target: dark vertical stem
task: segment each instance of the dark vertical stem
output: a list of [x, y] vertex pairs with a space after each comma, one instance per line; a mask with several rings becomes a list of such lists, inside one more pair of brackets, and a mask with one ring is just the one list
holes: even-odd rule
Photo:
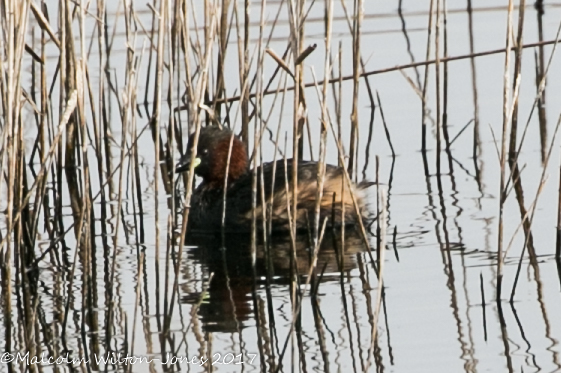
[[[409, 56], [412, 63], [415, 63], [415, 58], [413, 53], [411, 49], [411, 44], [406, 25], [405, 18], [402, 11], [402, 4], [403, 0], [399, 0], [398, 9], [398, 14], [400, 18], [402, 28], [402, 32], [405, 38], [406, 43], [407, 47], [407, 52]], [[416, 66], [414, 69], [417, 83], [419, 90], [422, 86], [421, 79], [419, 71]]]
[[[556, 236], [556, 250], [555, 257], [558, 262], [558, 264], [561, 259], [561, 167], [560, 165], [559, 177], [559, 181], [558, 204], [557, 219]], [[561, 276], [561, 272], [560, 271], [560, 276]], [[561, 281], [561, 277], [560, 278]]]
[[[547, 151], [547, 127], [546, 104], [546, 92], [545, 86], [538, 101], [538, 113], [540, 133], [542, 163], [545, 162]], [[545, 72], [545, 61], [544, 46], [538, 47], [539, 63], [536, 76], [536, 89], [539, 93], [539, 86]], [[543, 41], [543, 30], [544, 0], [537, 0], [534, 5], [537, 12], [538, 32], [539, 42]]]

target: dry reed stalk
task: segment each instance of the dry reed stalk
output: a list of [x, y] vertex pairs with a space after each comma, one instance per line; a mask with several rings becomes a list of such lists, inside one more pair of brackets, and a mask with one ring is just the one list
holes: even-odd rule
[[[293, 302], [292, 319], [289, 331], [285, 340], [283, 347], [279, 356], [279, 364], [275, 372], [278, 372], [282, 366], [280, 363], [286, 351], [288, 344], [295, 329], [298, 320], [299, 320], [302, 302], [300, 298], [297, 302]], [[327, 223], [327, 217], [322, 224], [320, 235], [317, 243], [314, 248], [311, 261], [310, 266], [306, 275], [306, 282], [302, 285], [305, 289], [309, 287], [310, 281], [311, 280], [313, 271], [316, 269], [318, 254], [321, 242], [323, 239], [324, 234]]]
[[[445, 150], [448, 161], [448, 172], [453, 184], [455, 184], [452, 156], [450, 144], [450, 137], [448, 127], [448, 105], [449, 93], [448, 89], [449, 85], [448, 62], [443, 62], [443, 93], [442, 98], [443, 102], [442, 107], [442, 132], [446, 147]], [[443, 22], [444, 26], [443, 39], [444, 44], [443, 49], [443, 56], [444, 58], [448, 57], [448, 15], [447, 0], [443, 0]]]
[[[244, 0], [244, 26], [243, 49], [243, 63], [240, 63], [240, 66], [243, 67], [243, 72], [240, 77], [240, 86], [243, 87], [243, 91], [241, 103], [242, 119], [242, 129], [241, 134], [242, 140], [247, 148], [249, 144], [249, 72], [250, 68], [249, 53], [249, 39], [250, 17], [250, 12], [251, 0]], [[240, 62], [242, 61], [241, 54], [240, 52]], [[237, 8], [237, 0], [235, 3]]]
[[[212, 50], [211, 45], [216, 33], [216, 17], [212, 16], [208, 32], [205, 42], [207, 46], [200, 68], [200, 76], [198, 80], [194, 91], [193, 102], [196, 103], [196, 109], [192, 115], [192, 126], [195, 126], [195, 131], [193, 137], [193, 142], [191, 150], [191, 159], [195, 159], [197, 155], [197, 150], [201, 127], [201, 120], [200, 111], [204, 102], [204, 92], [206, 91], [208, 74], [210, 63], [210, 58]], [[184, 245], [188, 222], [191, 198], [193, 191], [195, 162], [191, 162], [187, 179], [185, 200], [182, 218], [181, 232], [179, 238], [179, 245]], [[170, 303], [171, 307], [166, 318], [171, 321], [171, 317], [174, 307], [176, 294], [178, 293], [180, 267], [183, 250], [178, 250], [178, 255], [176, 260], [173, 286], [172, 299]], [[169, 332], [169, 328], [167, 328], [165, 333]], [[213, 16], [216, 13], [212, 12]]]
[[[219, 47], [217, 60], [216, 73], [216, 83], [214, 95], [215, 99], [223, 97], [225, 94], [225, 80], [224, 76], [226, 55], [227, 51], [229, 35], [232, 25], [232, 23], [228, 24], [228, 12], [230, 0], [222, 0], [220, 16], [219, 31], [217, 33], [218, 39], [218, 47]], [[211, 107], [218, 117], [220, 117], [221, 111], [221, 105], [215, 104]]]
[[[336, 80], [338, 84], [338, 99], [335, 99], [336, 104], [337, 136], [337, 140], [339, 144], [343, 144], [342, 133], [342, 99], [343, 95], [342, 90], [343, 72], [342, 63], [343, 58], [342, 49], [342, 43], [340, 40], [338, 51], [338, 79]], [[341, 160], [344, 155], [345, 154], [341, 154], [338, 147], [338, 167], [344, 167], [345, 163], [341, 163]]]
[[[328, 115], [327, 107], [328, 93], [328, 86], [325, 82], [322, 87], [321, 106], [320, 151], [318, 159], [317, 184], [315, 209], [314, 228], [314, 244], [317, 248], [319, 244], [320, 205], [323, 198], [323, 191], [325, 179], [326, 166], [325, 162], [326, 152], [327, 128], [327, 123], [330, 119]], [[328, 80], [328, 77], [331, 70], [330, 59], [330, 50], [332, 33], [333, 11], [333, 0], [329, 0], [325, 5], [325, 48], [324, 71], [324, 82]]]
[[359, 123], [358, 105], [359, 93], [360, 63], [360, 40], [362, 21], [364, 15], [363, 0], [356, 0], [354, 3], [354, 16], [352, 37], [353, 47], [353, 100], [351, 116], [351, 126], [349, 152], [348, 172], [349, 172], [351, 179], [356, 178], [356, 164], [358, 160], [356, 156], [358, 149]]
[[[280, 130], [283, 117], [279, 116], [276, 133], [274, 153], [273, 160], [273, 167], [272, 174], [270, 182], [271, 188], [270, 193], [270, 197], [268, 202], [268, 206], [272, 207], [274, 199], [274, 180], [276, 180], [277, 164], [277, 159], [279, 140]], [[281, 96], [281, 106], [280, 110], [283, 112], [285, 102], [287, 82], [288, 80], [288, 75], [284, 75], [285, 79], [284, 80], [283, 94]], [[272, 219], [273, 209], [269, 207], [268, 223], [267, 232], [270, 234], [272, 231]], [[279, 87], [280, 90], [280, 84]]]
[[523, 144], [526, 137], [527, 131], [529, 127], [531, 118], [532, 118], [535, 108], [538, 106], [540, 98], [545, 88], [546, 79], [548, 75], [550, 66], [551, 66], [554, 57], [559, 43], [561, 40], [561, 23], [560, 21], [556, 34], [555, 41], [553, 44], [553, 48], [541, 80], [538, 86], [538, 91], [535, 96], [533, 104], [527, 119], [526, 124], [516, 151], [516, 155], [515, 162], [517, 161], [517, 158], [521, 152], [521, 148]]
[[159, 177], [160, 141], [161, 108], [162, 102], [162, 89], [164, 54], [164, 41], [166, 26], [167, 14], [166, 10], [170, 3], [166, 0], [161, 0], [158, 16], [158, 30], [156, 62], [156, 72], [154, 92], [154, 111], [151, 118], [152, 124], [151, 128], [155, 147], [154, 188], [155, 200], [154, 210], [155, 218], [155, 254], [156, 258], [160, 258], [160, 246], [159, 239], [160, 235], [159, 220]]
[[[481, 152], [481, 143], [479, 127], [479, 111], [478, 100], [477, 77], [475, 57], [470, 57], [471, 81], [474, 111], [473, 110], [474, 119], [472, 155], [476, 172], [476, 178], [478, 185], [481, 191], [481, 183], [478, 162], [479, 155]], [[471, 55], [475, 55], [473, 25], [473, 15], [472, 0], [467, 0], [467, 6], [469, 37], [469, 50]]]
[[[16, 165], [22, 156], [19, 152], [19, 141], [21, 137], [22, 125], [20, 118], [21, 106], [19, 99], [21, 95], [20, 79], [22, 55], [24, 47], [23, 39], [26, 33], [27, 17], [29, 2], [8, 1], [1, 8], [5, 13], [1, 18], [1, 24], [7, 40], [1, 43], [3, 55], [7, 61], [0, 62], [0, 83], [2, 94], [2, 111], [4, 115], [2, 153], [0, 165], [1, 175], [5, 175], [4, 170], [4, 158], [7, 162], [6, 197], [7, 201], [6, 220], [7, 230], [0, 246], [0, 261], [2, 265], [2, 285], [4, 316], [5, 346], [6, 351], [12, 351], [14, 343], [12, 332], [12, 251], [11, 231], [18, 225], [14, 215], [14, 208], [27, 205], [21, 202], [21, 195], [18, 200], [16, 185], [18, 179]], [[13, 246], [14, 261], [17, 277], [17, 264], [20, 258], [17, 254], [18, 241], [14, 241]], [[4, 177], [0, 181], [0, 192], [1, 194]], [[11, 363], [8, 368], [14, 369]]]
[[[507, 152], [507, 139], [509, 131], [510, 93], [510, 53], [505, 53], [504, 83], [503, 98], [503, 114], [502, 135], [500, 159], [500, 188], [499, 193], [500, 197], [499, 208], [498, 236], [497, 255], [497, 273], [496, 298], [497, 306], [502, 310], [500, 300], [502, 287], [503, 269], [504, 262], [503, 259], [503, 217], [505, 189], [505, 171]], [[509, 0], [507, 20], [506, 41], [506, 51], [510, 51], [512, 44], [511, 36], [512, 26], [513, 0]]]
[[[298, 187], [298, 175], [297, 173], [299, 160], [301, 155], [300, 151], [300, 121], [303, 114], [302, 110], [305, 109], [300, 106], [300, 96], [303, 92], [300, 89], [302, 78], [301, 76], [303, 71], [300, 66], [294, 66], [295, 81], [294, 86], [299, 88], [294, 90], [293, 103], [293, 117], [292, 166], [292, 173], [291, 177], [292, 189], [292, 198], [291, 205], [295, 222], [298, 213], [297, 209]], [[291, 0], [288, 7], [289, 14], [290, 36], [290, 44], [292, 53], [293, 61], [295, 61], [302, 47], [302, 42], [300, 38], [303, 28], [301, 22], [299, 7]], [[296, 237], [296, 223], [291, 226], [292, 237]], [[294, 243], [292, 250], [295, 251], [296, 247]], [[297, 1], [301, 5], [303, 1]]]
[[[81, 54], [80, 59], [77, 63], [76, 77], [78, 94], [79, 130], [82, 157], [81, 161], [83, 165], [80, 177], [83, 185], [82, 200], [82, 209], [84, 216], [80, 223], [84, 226], [79, 228], [79, 232], [83, 233], [83, 237], [77, 241], [78, 245], [76, 250], [80, 250], [80, 257], [83, 266], [82, 273], [82, 313], [88, 317], [82, 317], [81, 324], [81, 330], [86, 331], [86, 323], [90, 326], [90, 330], [95, 331], [96, 324], [93, 318], [94, 313], [92, 301], [92, 293], [96, 291], [91, 289], [93, 273], [92, 260], [92, 240], [95, 236], [95, 225], [91, 222], [96, 220], [91, 207], [91, 189], [89, 164], [87, 151], [88, 147], [86, 115], [86, 88], [89, 88], [89, 81], [87, 75], [86, 34], [85, 28], [86, 18], [86, 4], [81, 0], [79, 9], [80, 47]], [[88, 351], [86, 340], [82, 337], [82, 345], [85, 351], [84, 356], [90, 361], [91, 357], [86, 351]], [[90, 363], [81, 361], [82, 369], [85, 363], [90, 370]]]
[[[34, 183], [29, 190], [26, 196], [21, 201], [20, 206], [25, 206], [29, 201], [40, 180], [43, 178], [43, 174], [47, 172], [53, 160], [53, 153], [59, 149], [58, 144], [61, 140], [65, 128], [72, 113], [76, 107], [77, 103], [77, 91], [73, 91], [70, 95], [64, 112], [58, 127], [58, 132], [47, 154], [48, 162], [42, 165]], [[18, 222], [21, 216], [21, 209], [14, 214], [9, 216], [10, 218], [7, 233], [2, 239], [0, 243], [0, 249], [4, 248], [4, 245], [10, 246], [10, 235], [15, 226]], [[9, 214], [12, 210], [8, 210]], [[7, 249], [6, 254], [9, 252]]]
[[[556, 124], [553, 135], [544, 160], [540, 181], [536, 194], [529, 209], [522, 217], [521, 222], [514, 233], [513, 237], [521, 226], [525, 227], [527, 226], [531, 228], [536, 208], [539, 197], [540, 197], [547, 179], [547, 174], [546, 172], [558, 132], [561, 125], [561, 115], [560, 115]], [[528, 247], [530, 258], [530, 261], [534, 269], [536, 277], [538, 277], [539, 269], [537, 261], [537, 257], [535, 252], [530, 252], [534, 248], [529, 245], [531, 237], [530, 235], [526, 235], [524, 247], [518, 267], [513, 287], [511, 293], [510, 302], [513, 303], [516, 286], [520, 270], [525, 247]], [[505, 253], [505, 258], [509, 248], [512, 243], [512, 239]]]
[[[262, 124], [262, 96], [258, 94], [255, 106], [255, 114], [254, 118], [255, 122], [254, 129], [253, 153], [255, 156], [253, 157], [252, 182], [252, 223], [250, 244], [251, 254], [252, 277], [253, 279], [252, 294], [255, 319], [257, 327], [257, 338], [262, 370], [266, 369], [265, 362], [265, 355], [263, 347], [263, 329], [265, 322], [260, 316], [258, 303], [257, 290], [257, 272], [256, 268], [257, 252], [257, 195], [258, 197], [257, 184], [258, 179], [257, 170], [257, 165], [260, 161], [257, 155], [261, 147], [261, 138], [263, 131]], [[262, 0], [259, 25], [259, 36], [257, 48], [257, 55], [258, 60], [256, 73], [257, 87], [258, 92], [263, 91], [263, 73], [262, 68], [264, 61], [263, 38], [265, 23], [265, 8], [266, 1]], [[261, 182], [261, 204], [264, 205], [264, 186]], [[261, 179], [263, 179], [263, 171], [261, 168]], [[262, 208], [262, 219], [264, 216], [265, 212]], [[234, 140], [232, 136], [231, 142]]]
[[[545, 84], [551, 64], [555, 55], [557, 46], [561, 35], [561, 21], [556, 32], [556, 43], [555, 43], [541, 80], [538, 86], [538, 91], [535, 98], [528, 118], [513, 160], [512, 163], [516, 166], [517, 159], [520, 154], [526, 135], [534, 110], [539, 103], [539, 101], [545, 88]], [[531, 225], [531, 221], [526, 221], [527, 212], [519, 201], [519, 207], [521, 211], [522, 222], [526, 235], [526, 241], [524, 247], [528, 246], [530, 257], [530, 261], [536, 273], [539, 271], [535, 252], [533, 246], [533, 242], [530, 230]], [[516, 170], [514, 167], [508, 180], [512, 178], [514, 181], [513, 183], [518, 196], [522, 193], [519, 179], [521, 171], [520, 171], [515, 175]], [[512, 299], [516, 285], [519, 270], [518, 268], [515, 282], [511, 296]], [[518, 85], [515, 90], [515, 102], [516, 102], [518, 94]], [[549, 155], [547, 155], [546, 160], [549, 159]], [[512, 116], [513, 109], [511, 113]]]
[[[122, 109], [121, 114], [121, 136], [119, 169], [116, 218], [113, 239], [113, 252], [111, 257], [110, 286], [108, 294], [113, 295], [113, 282], [114, 280], [118, 249], [118, 236], [122, 207], [124, 167], [125, 158], [129, 153], [126, 151], [127, 147], [127, 135], [129, 132], [129, 127], [134, 125], [133, 121], [135, 102], [135, 94], [138, 76], [130, 59], [128, 59], [126, 69], [126, 80], [125, 93], [123, 97], [124, 102], [121, 106]], [[108, 307], [106, 320], [107, 344], [110, 341], [114, 315], [113, 307]], [[158, 216], [158, 179], [156, 170], [155, 175], [155, 203], [156, 237], [159, 237]], [[130, 41], [131, 35], [127, 34], [127, 40], [130, 45], [134, 45], [134, 39]], [[158, 142], [156, 142], [156, 160], [159, 156]], [[159, 252], [158, 239], [155, 239], [156, 252]], [[124, 12], [128, 13], [129, 9], [125, 6]], [[158, 104], [156, 101], [156, 111], [158, 111]], [[159, 161], [156, 161], [155, 165], [159, 165]], [[164, 1], [161, 2], [163, 7]]]
[[[359, 217], [362, 216], [360, 209], [358, 205], [356, 197], [353, 191], [351, 178], [345, 167], [343, 167], [343, 173], [345, 181], [342, 185], [342, 196], [345, 192], [345, 188], [348, 188], [356, 215]], [[374, 260], [372, 256], [370, 244], [369, 245], [367, 234], [362, 219], [357, 219], [359, 226], [359, 230], [365, 246], [370, 257], [372, 265], [376, 266]], [[345, 213], [345, 204], [342, 204], [341, 215], [342, 219], [341, 226], [341, 230], [343, 246], [344, 248], [344, 235], [345, 219], [344, 221]], [[335, 142], [338, 148], [339, 160], [340, 164], [344, 164], [344, 152], [342, 146], [339, 142]], [[334, 129], [331, 121], [329, 121], [332, 133], [334, 138], [336, 137]]]
[[368, 371], [371, 363], [371, 359], [377, 339], [377, 335], [378, 321], [384, 286], [383, 279], [383, 274], [385, 258], [386, 234], [387, 219], [386, 198], [385, 190], [381, 189], [379, 191], [379, 196], [382, 208], [380, 219], [380, 228], [381, 226], [380, 235], [381, 235], [380, 242], [378, 276], [378, 286], [375, 311], [372, 327], [371, 342], [370, 347], [368, 350], [368, 357], [365, 371]]
[[[424, 155], [427, 149], [426, 144], [427, 137], [426, 139], [427, 127], [426, 123], [427, 111], [426, 105], [427, 99], [427, 94], [429, 71], [429, 67], [428, 64], [425, 68], [423, 84], [422, 89], [422, 108], [421, 119], [422, 125], [421, 148]], [[430, 57], [431, 53], [431, 38], [433, 26], [433, 21], [434, 1], [436, 0], [431, 0], [430, 3], [428, 24], [427, 27], [426, 56], [425, 60], [428, 61]], [[436, 63], [437, 59], [434, 59], [435, 63]], [[437, 101], [439, 98], [437, 96]]]

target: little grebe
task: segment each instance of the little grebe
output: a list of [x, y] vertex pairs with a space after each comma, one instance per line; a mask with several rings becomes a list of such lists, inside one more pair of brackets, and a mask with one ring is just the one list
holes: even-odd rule
[[[252, 214], [252, 173], [249, 169], [247, 151], [243, 142], [232, 134], [230, 130], [213, 125], [201, 129], [198, 142], [195, 174], [202, 178], [202, 183], [193, 191], [189, 221], [189, 229], [197, 231], [215, 231], [221, 229], [224, 186], [230, 143], [232, 141], [227, 183], [225, 227], [225, 231], [247, 231], [251, 228]], [[292, 208], [292, 159], [287, 160], [287, 170], [283, 159], [276, 162], [276, 169], [273, 180], [274, 161], [258, 167], [257, 210], [258, 227], [262, 227], [263, 212], [262, 208], [260, 174], [263, 172], [265, 204], [268, 208], [265, 215], [267, 219], [272, 210], [272, 231], [289, 231], [287, 207]], [[340, 226], [342, 222], [342, 205], [345, 212], [345, 225], [357, 225], [357, 216], [350, 192], [341, 167], [326, 164], [326, 170], [322, 200], [320, 206], [320, 224], [327, 218], [327, 226]], [[299, 161], [298, 166], [298, 198], [296, 222], [298, 231], [313, 227], [315, 213], [318, 163], [310, 161]], [[360, 212], [360, 218], [367, 222], [370, 214], [366, 204], [365, 189], [374, 183], [363, 181], [358, 184], [351, 184]], [[191, 134], [187, 151], [176, 167], [176, 172], [188, 171], [190, 165], [190, 157], [194, 136]], [[341, 197], [344, 184], [344, 197]], [[287, 184], [285, 175], [289, 176]], [[335, 193], [335, 203], [332, 202]], [[288, 183], [288, 194], [286, 187]]]

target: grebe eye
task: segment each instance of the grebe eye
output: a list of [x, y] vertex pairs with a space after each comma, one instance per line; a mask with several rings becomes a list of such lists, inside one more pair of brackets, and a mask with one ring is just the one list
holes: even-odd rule
[[202, 155], [206, 155], [208, 153], [208, 149], [204, 148], [205, 149], [202, 149], [201, 153]]

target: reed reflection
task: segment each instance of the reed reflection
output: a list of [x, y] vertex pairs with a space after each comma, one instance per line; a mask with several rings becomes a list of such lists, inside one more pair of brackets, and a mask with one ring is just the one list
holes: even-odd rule
[[[189, 260], [203, 267], [203, 278], [197, 280], [207, 282], [211, 274], [213, 275], [206, 293], [189, 291], [189, 285], [182, 286], [181, 303], [200, 303], [198, 314], [202, 321], [204, 330], [208, 332], [236, 332], [252, 324], [254, 312], [252, 294], [254, 279], [257, 292], [266, 291], [274, 298], [276, 288], [280, 289], [284, 297], [294, 277], [303, 284], [313, 262], [313, 246], [311, 237], [306, 234], [296, 235], [296, 247], [293, 252], [290, 234], [282, 235], [278, 234], [268, 238], [266, 245], [262, 237], [256, 246], [255, 279], [252, 265], [250, 236], [246, 234], [230, 234], [225, 235], [223, 245], [221, 238], [214, 235], [192, 235], [186, 239], [186, 245], [196, 245], [188, 253]], [[344, 233], [344, 243], [340, 232], [325, 232], [318, 254], [317, 264], [313, 274], [315, 281], [310, 282], [313, 289], [320, 282], [336, 281], [342, 276], [348, 276], [353, 269], [357, 268], [357, 256], [367, 250], [359, 231], [353, 228], [347, 228]]]

